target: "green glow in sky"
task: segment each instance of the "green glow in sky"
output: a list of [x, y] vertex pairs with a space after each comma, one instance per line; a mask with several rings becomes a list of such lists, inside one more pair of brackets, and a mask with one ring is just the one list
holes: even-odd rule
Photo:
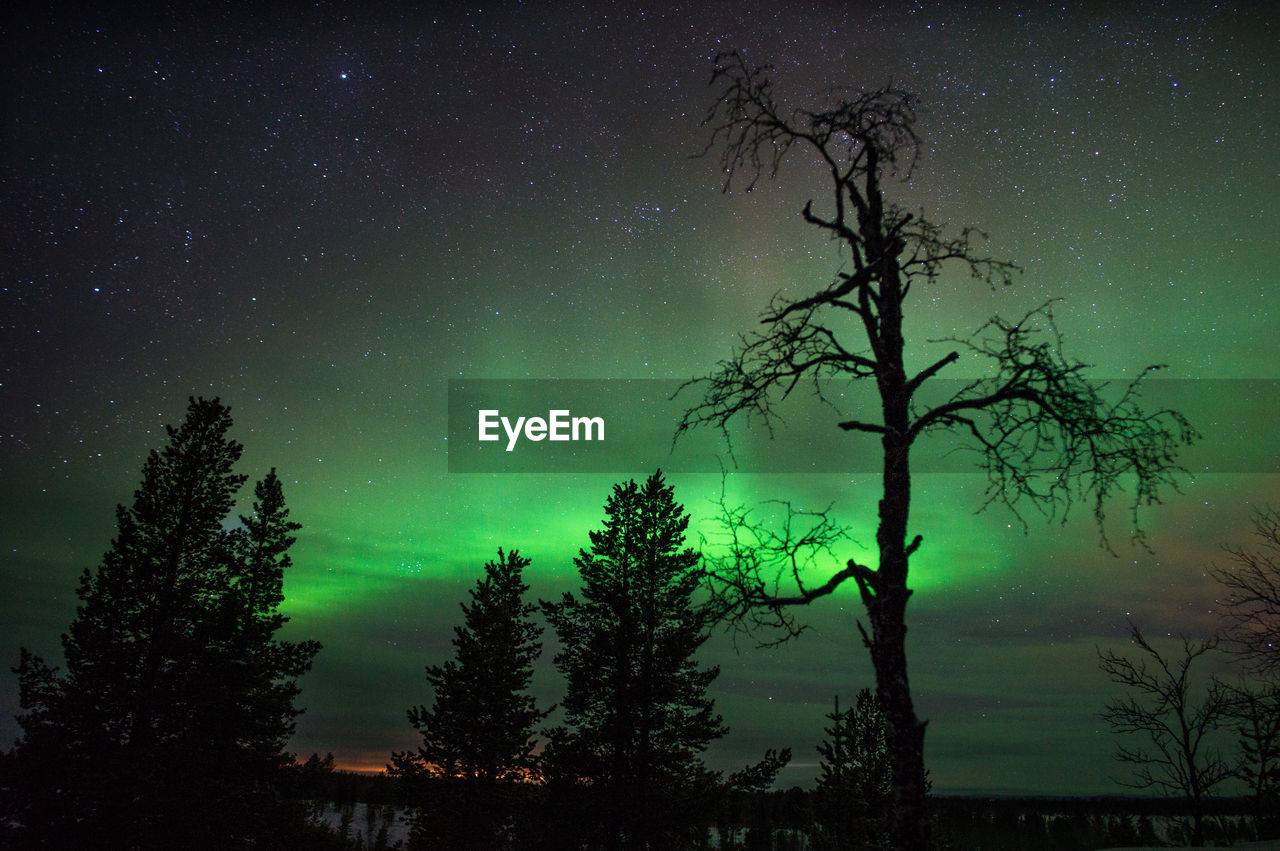
[[[1172, 380], [1280, 379], [1276, 310], [1280, 245], [1275, 13], [1243, 4], [1013, 12], [990, 4], [923, 3], [900, 15], [851, 3], [779, 13], [774, 5], [602, 10], [317, 13], [304, 23], [272, 15], [211, 23], [179, 9], [122, 23], [54, 12], [6, 28], [11, 138], [0, 173], [8, 247], [0, 289], [0, 619], [13, 661], [21, 644], [53, 659], [74, 610], [75, 579], [109, 547], [114, 504], [130, 499], [145, 455], [196, 394], [230, 403], [251, 479], [277, 466], [293, 518], [303, 524], [286, 590], [291, 633], [326, 645], [303, 684], [296, 752], [333, 751], [343, 765], [375, 767], [414, 739], [403, 710], [429, 699], [422, 668], [445, 657], [460, 601], [499, 546], [530, 556], [532, 593], [546, 598], [577, 587], [573, 562], [619, 474], [449, 474], [446, 406], [450, 379], [684, 379], [709, 372], [777, 292], [804, 293], [829, 282], [843, 260], [797, 214], [824, 185], [801, 158], [749, 193], [722, 193], [715, 158], [700, 158], [711, 54], [730, 47], [777, 66], [777, 90], [796, 102], [821, 85], [896, 83], [921, 93], [923, 158], [897, 198], [938, 221], [988, 230], [992, 253], [1024, 267], [1012, 287], [992, 290], [960, 273], [912, 294], [908, 328], [917, 368], [937, 358], [935, 339], [970, 334], [994, 313], [1017, 317], [1051, 299], [1069, 351], [1106, 379], [1161, 362]], [[1112, 739], [1096, 718], [1109, 692], [1094, 650], [1122, 645], [1129, 619], [1156, 635], [1213, 630], [1216, 589], [1204, 573], [1224, 543], [1246, 543], [1251, 509], [1280, 502], [1275, 440], [1252, 425], [1280, 417], [1280, 398], [1220, 380], [1192, 419], [1206, 436], [1196, 479], [1146, 516], [1153, 553], [1128, 545], [1122, 510], [1114, 513], [1115, 556], [1102, 549], [1085, 505], [1063, 523], [980, 508], [984, 480], [957, 472], [916, 475], [912, 525], [926, 540], [911, 566], [910, 657], [935, 790], [1083, 794], [1115, 792]], [[769, 652], [716, 635], [704, 653], [724, 671], [712, 691], [732, 732], [712, 753], [716, 767], [737, 768], [768, 747], [793, 746], [797, 760], [779, 782], [808, 784], [833, 693], [847, 700], [873, 679], [853, 622], [860, 608], [851, 588], [812, 606], [809, 634]], [[815, 511], [830, 505], [852, 539], [838, 558], [868, 558], [874, 541], [875, 473], [729, 474], [729, 501], [784, 499]], [[719, 473], [674, 471], [667, 477], [692, 517], [691, 542], [711, 533]], [[0, 688], [0, 739], [15, 737], [16, 682]], [[562, 695], [547, 652], [534, 684], [545, 706]], [[813, 439], [847, 452], [834, 430]], [[950, 378], [971, 377], [978, 366], [961, 361]]]

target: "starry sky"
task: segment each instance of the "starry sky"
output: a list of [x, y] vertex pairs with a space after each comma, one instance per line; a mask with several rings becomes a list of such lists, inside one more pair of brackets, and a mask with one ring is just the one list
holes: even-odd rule
[[[1194, 393], [1189, 415], [1205, 437], [1181, 493], [1144, 515], [1153, 552], [1129, 546], [1117, 519], [1115, 556], [1102, 549], [1086, 509], [1053, 524], [980, 507], [982, 477], [928, 468], [915, 478], [913, 526], [926, 540], [913, 563], [909, 658], [935, 791], [1058, 794], [1117, 793], [1114, 739], [1098, 716], [1112, 690], [1096, 666], [1097, 647], [1122, 647], [1130, 618], [1151, 635], [1205, 634], [1217, 626], [1214, 582], [1205, 574], [1225, 543], [1247, 543], [1251, 510], [1280, 503], [1280, 466], [1271, 425], [1279, 413], [1279, 62], [1276, 14], [1264, 3], [1071, 4], [1068, 9], [989, 3], [498, 3], [403, 10], [393, 4], [234, 7], [107, 15], [80, 8], [4, 13], [4, 142], [0, 189], [0, 622], [9, 665], [22, 645], [57, 660], [80, 571], [97, 563], [113, 536], [114, 504], [129, 501], [145, 457], [196, 394], [228, 402], [252, 479], [277, 466], [300, 535], [287, 585], [288, 635], [326, 645], [303, 684], [295, 752], [332, 751], [342, 766], [374, 770], [415, 741], [404, 709], [430, 699], [422, 668], [447, 657], [460, 602], [498, 546], [528, 555], [534, 596], [577, 588], [572, 557], [600, 523], [611, 484], [652, 469], [474, 473], [449, 471], [449, 383], [481, 379], [684, 379], [709, 372], [777, 291], [802, 296], [827, 283], [841, 262], [833, 245], [798, 219], [805, 200], [826, 190], [803, 156], [751, 192], [722, 193], [717, 161], [701, 158], [712, 55], [737, 48], [753, 63], [774, 63], [778, 96], [793, 106], [831, 85], [907, 87], [921, 96], [922, 161], [892, 196], [939, 222], [982, 227], [992, 253], [1024, 267], [1011, 287], [992, 290], [960, 273], [912, 294], [907, 333], [922, 366], [936, 338], [968, 335], [993, 313], [1017, 317], [1052, 298], [1069, 353], [1117, 379], [1157, 362]], [[711, 691], [732, 732], [707, 754], [713, 768], [737, 768], [773, 746], [795, 749], [781, 785], [811, 783], [830, 699], [872, 685], [851, 588], [812, 606], [804, 638], [766, 651], [717, 633], [702, 654], [722, 670]], [[849, 558], [873, 544], [877, 477], [841, 453], [837, 435], [830, 464], [805, 474], [739, 467], [723, 484], [733, 501], [785, 500], [831, 511], [850, 528]], [[669, 477], [698, 534], [709, 534], [722, 479], [715, 465], [675, 467]], [[17, 679], [0, 684], [0, 741], [16, 737]], [[534, 688], [546, 705], [563, 692], [546, 652]], [[978, 375], [962, 360], [949, 378]]]

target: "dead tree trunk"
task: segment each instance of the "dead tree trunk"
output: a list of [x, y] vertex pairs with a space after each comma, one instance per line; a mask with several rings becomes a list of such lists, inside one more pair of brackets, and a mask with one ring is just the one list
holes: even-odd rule
[[[1144, 412], [1136, 406], [1141, 378], [1131, 383], [1119, 402], [1109, 402], [1081, 375], [1084, 365], [1065, 358], [1047, 305], [1012, 323], [995, 317], [971, 340], [960, 340], [912, 377], [905, 372], [904, 305], [912, 289], [932, 286], [951, 265], [991, 285], [1009, 283], [1016, 266], [978, 254], [969, 228], [947, 237], [941, 228], [884, 200], [883, 180], [908, 177], [919, 150], [913, 95], [892, 89], [854, 93], [834, 89], [823, 109], [782, 110], [774, 100], [768, 66], [750, 67], [736, 52], [718, 56], [712, 82], [720, 90], [705, 122], [713, 128], [706, 152], [718, 148], [727, 183], [742, 179], [750, 185], [775, 171], [796, 145], [823, 169], [831, 195], [824, 212], [806, 203], [801, 218], [840, 245], [842, 268], [829, 283], [803, 298], [776, 296], [760, 319], [765, 330], [743, 338], [741, 347], [706, 379], [703, 400], [685, 413], [676, 435], [701, 424], [724, 429], [739, 414], [770, 422], [777, 402], [806, 380], [823, 400], [823, 383], [830, 379], [875, 379], [881, 416], [836, 422], [837, 428], [879, 435], [883, 457], [877, 536], [879, 563], [875, 568], [849, 561], [820, 584], [811, 584], [798, 565], [811, 562], [797, 551], [830, 555], [841, 534], [822, 513], [809, 515], [814, 527], [796, 538], [752, 526], [745, 512], [723, 506], [731, 545], [724, 559], [704, 553], [704, 573], [714, 606], [735, 625], [782, 627], [790, 637], [802, 630], [787, 610], [825, 596], [851, 578], [856, 582], [871, 625], [861, 633], [873, 660], [892, 770], [891, 840], [895, 849], [925, 851], [930, 844], [923, 751], [925, 725], [915, 714], [909, 686], [905, 643], [909, 561], [922, 539], [909, 536], [911, 447], [926, 432], [949, 431], [973, 438], [989, 478], [988, 502], [1030, 503], [1050, 517], [1087, 497], [1100, 523], [1107, 498], [1133, 481], [1135, 526], [1137, 507], [1158, 502], [1160, 485], [1174, 486], [1177, 450], [1198, 435], [1176, 411]], [[979, 356], [990, 376], [969, 382], [942, 405], [923, 407], [915, 392], [964, 354]]]

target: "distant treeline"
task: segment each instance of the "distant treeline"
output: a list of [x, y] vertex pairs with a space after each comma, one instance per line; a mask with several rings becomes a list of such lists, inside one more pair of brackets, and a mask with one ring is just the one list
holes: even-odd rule
[[[938, 848], [1024, 851], [1029, 847], [1050, 851], [1146, 844], [1158, 845], [1178, 839], [1186, 803], [1180, 799], [1124, 796], [1072, 797], [995, 797], [938, 795], [930, 797], [930, 808], [936, 828]], [[708, 815], [724, 848], [815, 849], [814, 817], [820, 806], [820, 790], [794, 787], [784, 790], [737, 792], [722, 800], [716, 812]], [[301, 799], [340, 806], [359, 803], [395, 808], [406, 815], [422, 802], [386, 774], [363, 774], [331, 769], [313, 755], [309, 768], [298, 772], [290, 791]], [[1250, 835], [1244, 826], [1254, 806], [1248, 797], [1223, 797], [1208, 803], [1214, 841], [1237, 841]], [[529, 783], [523, 789], [533, 802], [542, 794], [538, 787]]]
[[[579, 587], [553, 600], [528, 600], [524, 571], [532, 562], [513, 547], [484, 564], [454, 626], [453, 658], [425, 660], [425, 703], [407, 708], [406, 720], [421, 736], [415, 749], [388, 753], [388, 772], [375, 776], [336, 771], [332, 755], [299, 762], [286, 749], [302, 707], [294, 704], [320, 643], [282, 641], [284, 584], [296, 533], [275, 468], [256, 484], [250, 513], [230, 521], [237, 493], [249, 478], [234, 471], [243, 447], [229, 438], [230, 412], [218, 400], [191, 399], [186, 419], [147, 460], [131, 506], [117, 507], [117, 535], [96, 570], [84, 570], [76, 592], [80, 604], [64, 638], [62, 666], [21, 649], [18, 668], [22, 737], [0, 760], [0, 847], [117, 849], [388, 848], [641, 851], [709, 848], [832, 851], [905, 847], [893, 834], [893, 765], [883, 701], [868, 688], [827, 714], [815, 789], [772, 789], [791, 751], [775, 748], [733, 773], [710, 769], [702, 760], [708, 745], [730, 732], [709, 690], [720, 670], [700, 663], [696, 653], [725, 615], [714, 593], [707, 603], [702, 554], [685, 544], [689, 517], [660, 472], [614, 486], [575, 560]], [[1227, 842], [1272, 834], [1280, 770], [1280, 686], [1268, 678], [1266, 690], [1215, 681], [1200, 698], [1188, 671], [1218, 642], [1182, 640], [1182, 655], [1162, 655], [1133, 627], [1139, 658], [1100, 651], [1101, 665], [1130, 695], [1107, 704], [1107, 718], [1119, 732], [1146, 735], [1150, 747], [1120, 750], [1121, 760], [1141, 769], [1133, 787], [1182, 793], [1178, 798], [1007, 799], [933, 796], [921, 810], [934, 848], [1045, 849]], [[556, 708], [540, 708], [529, 690], [544, 631], [543, 620], [559, 639], [553, 661], [565, 688]], [[1222, 581], [1240, 594], [1280, 589], [1278, 562], [1233, 550], [1241, 568]], [[1268, 553], [1280, 551], [1280, 514], [1257, 519]], [[1217, 785], [1237, 779], [1250, 783], [1250, 798], [1211, 798]], [[1230, 732], [1238, 737], [1240, 755], [1209, 746]], [[365, 805], [365, 832], [355, 826], [355, 802]]]

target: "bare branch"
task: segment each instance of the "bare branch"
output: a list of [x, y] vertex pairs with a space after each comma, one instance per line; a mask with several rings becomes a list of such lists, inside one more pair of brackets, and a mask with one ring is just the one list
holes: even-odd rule
[[1199, 840], [1191, 844], [1203, 844], [1204, 801], [1216, 786], [1235, 775], [1235, 767], [1212, 748], [1210, 739], [1228, 713], [1230, 702], [1224, 690], [1213, 684], [1198, 699], [1191, 680], [1191, 668], [1197, 659], [1217, 649], [1218, 639], [1194, 640], [1183, 636], [1180, 656], [1167, 659], [1149, 644], [1138, 628], [1131, 624], [1131, 639], [1142, 653], [1136, 660], [1110, 651], [1098, 651], [1100, 667], [1114, 683], [1126, 688], [1126, 695], [1108, 702], [1102, 717], [1110, 723], [1115, 733], [1141, 738], [1143, 746], [1119, 745], [1116, 760], [1134, 767], [1134, 779], [1117, 781], [1132, 788], [1151, 789], [1183, 797], [1194, 820], [1193, 830]]
[[778, 322], [792, 313], [807, 311], [823, 305], [840, 306], [857, 314], [865, 319], [870, 316], [870, 311], [864, 305], [851, 303], [843, 300], [844, 296], [868, 286], [872, 278], [871, 270], [864, 268], [852, 275], [841, 273], [833, 285], [809, 297], [795, 301], [783, 301], [779, 304], [777, 298], [767, 313], [761, 319], [762, 324], [770, 324]]
[[924, 369], [908, 382], [907, 391], [913, 395], [923, 382], [935, 375], [942, 369], [948, 365], [955, 362], [959, 359], [959, 352], [953, 351], [947, 355], [940, 359], [930, 366]]
[[856, 420], [837, 422], [838, 427], [846, 431], [858, 431], [883, 435], [888, 431], [883, 425]]
[[[719, 530], [713, 537], [703, 536], [703, 583], [709, 595], [708, 609], [711, 615], [727, 625], [735, 633], [752, 634], [761, 646], [770, 646], [797, 636], [806, 629], [789, 609], [830, 594], [852, 577], [866, 596], [875, 572], [852, 560], [816, 585], [807, 578], [814, 572], [822, 572], [822, 562], [834, 558], [834, 546], [848, 539], [847, 530], [832, 520], [829, 507], [821, 511], [802, 511], [786, 501], [769, 501], [763, 504], [777, 509], [770, 517], [759, 517], [755, 509], [727, 504], [723, 490], [717, 501]], [[762, 631], [781, 636], [773, 639], [761, 639]]]
[[774, 70], [769, 64], [751, 68], [737, 52], [725, 52], [715, 56], [711, 85], [720, 89], [702, 123], [712, 130], [707, 145], [698, 156], [705, 156], [716, 148], [720, 149], [725, 192], [730, 189], [733, 177], [744, 174], [747, 178], [746, 190], [750, 191], [762, 175], [773, 176], [791, 146], [804, 137], [783, 118], [773, 99], [772, 84], [768, 76]]
[[1228, 713], [1238, 738], [1241, 753], [1238, 776], [1247, 783], [1254, 800], [1255, 829], [1262, 829], [1269, 814], [1280, 812], [1277, 802], [1280, 797], [1280, 679], [1272, 678], [1254, 682], [1242, 681], [1239, 685], [1220, 684], [1228, 703]]
[[813, 320], [813, 307], [804, 311], [782, 316], [772, 321], [767, 332], [742, 338], [739, 350], [729, 359], [720, 362], [712, 376], [686, 381], [676, 392], [695, 385], [704, 385], [702, 401], [684, 412], [672, 441], [695, 426], [712, 425], [727, 435], [729, 422], [739, 413], [749, 421], [758, 420], [771, 430], [777, 415], [774, 405], [789, 395], [803, 379], [811, 381], [814, 393], [822, 399], [821, 380], [837, 376], [859, 378], [874, 375], [875, 361], [844, 348], [829, 329]]
[[1253, 548], [1223, 547], [1230, 557], [1227, 565], [1211, 567], [1211, 574], [1227, 591], [1220, 601], [1230, 624], [1229, 637], [1237, 652], [1254, 672], [1267, 676], [1280, 675], [1280, 511], [1268, 508], [1256, 512], [1253, 518], [1255, 541]]
[[860, 237], [845, 223], [843, 213], [843, 192], [837, 192], [837, 213], [835, 218], [831, 220], [824, 219], [812, 212], [812, 200], [807, 202], [801, 213], [803, 219], [809, 223], [831, 232], [832, 236], [841, 239], [855, 248], [854, 256], [856, 268], [861, 272], [865, 269], [862, 257]]
[[[921, 217], [915, 217], [894, 208], [891, 215], [894, 232], [902, 242], [906, 252], [901, 261], [902, 273], [912, 280], [921, 278], [930, 283], [934, 282], [944, 269], [953, 261], [968, 269], [971, 277], [994, 288], [997, 284], [1011, 286], [1013, 274], [1022, 272], [1020, 267], [1010, 262], [998, 260], [978, 252], [974, 244], [975, 237], [988, 240], [987, 234], [975, 228], [965, 226], [956, 236], [946, 236], [942, 228]], [[905, 299], [909, 287], [902, 292]]]
[[1141, 507], [1159, 503], [1162, 487], [1178, 488], [1178, 475], [1187, 472], [1176, 463], [1179, 450], [1200, 436], [1180, 412], [1164, 409], [1146, 412], [1139, 407], [1143, 381], [1159, 367], [1149, 367], [1109, 399], [1107, 383], [1091, 382], [1084, 377], [1085, 365], [1065, 358], [1049, 302], [1013, 324], [996, 317], [981, 329], [975, 340], [952, 340], [963, 348], [994, 361], [996, 371], [993, 377], [971, 382], [944, 403], [918, 414], [911, 426], [912, 440], [933, 429], [963, 426], [974, 436], [988, 480], [987, 501], [1005, 504], [1021, 519], [1020, 506], [1029, 504], [1049, 518], [1065, 518], [1074, 501], [1090, 501], [1104, 544], [1110, 548], [1103, 524], [1107, 500], [1123, 486], [1133, 483], [1133, 495], [1129, 506], [1132, 538], [1145, 544], [1138, 514]]

